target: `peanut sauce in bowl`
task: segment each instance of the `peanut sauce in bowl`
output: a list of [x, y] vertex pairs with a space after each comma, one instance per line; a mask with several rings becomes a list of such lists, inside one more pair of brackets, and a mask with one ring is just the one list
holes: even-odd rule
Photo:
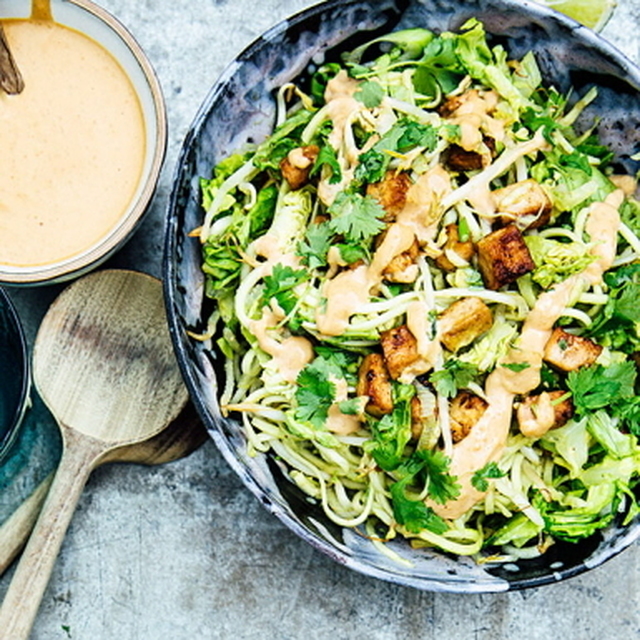
[[36, 2], [23, 2], [27, 15], [0, 16], [10, 47], [26, 84], [23, 91], [15, 96], [0, 93], [0, 281], [12, 284], [33, 284], [67, 279], [98, 265], [125, 241], [138, 223], [152, 195], [164, 155], [166, 143], [166, 120], [161, 92], [153, 71], [139, 46], [120, 24], [104, 11], [90, 2]]

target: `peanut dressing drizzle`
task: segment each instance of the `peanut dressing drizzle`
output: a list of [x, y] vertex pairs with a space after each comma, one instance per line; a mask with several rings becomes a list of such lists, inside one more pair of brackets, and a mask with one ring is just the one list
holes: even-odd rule
[[[491, 461], [497, 461], [503, 453], [510, 429], [514, 396], [529, 392], [539, 384], [539, 374], [544, 347], [550, 336], [553, 326], [578, 289], [582, 288], [585, 282], [595, 284], [601, 281], [603, 273], [611, 267], [614, 258], [620, 219], [618, 208], [622, 202], [624, 194], [618, 190], [608, 196], [605, 201], [591, 205], [586, 230], [596, 243], [590, 252], [599, 258], [588, 266], [584, 271], [571, 276], [554, 288], [542, 294], [524, 322], [522, 332], [517, 344], [486, 379], [485, 392], [489, 405], [486, 411], [467, 436], [453, 447], [450, 472], [457, 477], [461, 487], [461, 492], [458, 498], [443, 505], [429, 503], [438, 515], [452, 519], [460, 517], [485, 496], [471, 484], [472, 475]], [[499, 366], [504, 363], [526, 361], [531, 367], [518, 372]]]
[[324, 283], [322, 292], [326, 300], [325, 308], [319, 308], [316, 317], [316, 323], [321, 333], [330, 336], [341, 335], [347, 327], [351, 316], [369, 302], [370, 294], [381, 284], [383, 271], [394, 258], [410, 248], [416, 238], [423, 243], [433, 242], [437, 231], [437, 226], [442, 212], [437, 203], [443, 195], [451, 190], [448, 174], [442, 167], [438, 166], [423, 174], [407, 191], [407, 202], [394, 223], [390, 224], [382, 242], [374, 254], [370, 266], [362, 265], [350, 271], [344, 271], [329, 279]]

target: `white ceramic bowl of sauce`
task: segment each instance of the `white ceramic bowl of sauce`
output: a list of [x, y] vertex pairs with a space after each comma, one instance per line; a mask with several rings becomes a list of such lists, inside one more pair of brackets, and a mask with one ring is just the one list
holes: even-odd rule
[[125, 242], [139, 223], [153, 195], [166, 150], [166, 113], [161, 88], [151, 65], [140, 46], [123, 25], [103, 9], [88, 0], [32, 0], [4, 0], [0, 6], [0, 20], [26, 85], [22, 93], [12, 97], [0, 92], [0, 223], [0, 282], [15, 285], [43, 284], [73, 278], [99, 265]]

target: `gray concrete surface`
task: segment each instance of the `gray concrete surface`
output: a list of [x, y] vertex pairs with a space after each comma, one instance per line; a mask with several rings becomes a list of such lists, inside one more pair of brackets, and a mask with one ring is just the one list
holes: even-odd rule
[[[425, 593], [376, 581], [342, 568], [305, 544], [269, 515], [239, 482], [210, 442], [189, 458], [160, 468], [114, 465], [100, 469], [91, 478], [73, 520], [35, 624], [33, 640], [102, 640], [335, 639], [472, 640], [499, 639], [630, 640], [640, 637], [639, 567], [640, 549], [637, 545], [590, 573], [556, 585], [509, 594], [467, 596]], [[162, 81], [168, 105], [170, 138], [166, 163], [153, 208], [138, 235], [109, 264], [123, 266], [145, 264], [148, 271], [159, 275], [162, 222], [175, 160], [184, 135], [202, 99], [225, 65], [261, 32], [289, 14], [311, 4], [306, 0], [100, 0], [102, 5], [124, 21], [146, 50]], [[640, 61], [637, 30], [640, 25], [640, 0], [620, 0], [617, 12], [604, 34], [635, 61]], [[58, 290], [54, 288], [14, 291], [14, 298], [23, 312], [30, 315], [30, 334], [34, 332], [40, 314]], [[0, 597], [5, 593], [12, 571], [0, 579]]]

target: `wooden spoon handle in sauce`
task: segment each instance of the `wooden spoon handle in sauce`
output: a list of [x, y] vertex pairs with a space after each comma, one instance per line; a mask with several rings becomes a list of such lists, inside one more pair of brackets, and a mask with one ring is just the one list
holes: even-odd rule
[[12, 95], [21, 93], [24, 88], [24, 81], [9, 47], [2, 24], [0, 22], [0, 88], [8, 94]]

